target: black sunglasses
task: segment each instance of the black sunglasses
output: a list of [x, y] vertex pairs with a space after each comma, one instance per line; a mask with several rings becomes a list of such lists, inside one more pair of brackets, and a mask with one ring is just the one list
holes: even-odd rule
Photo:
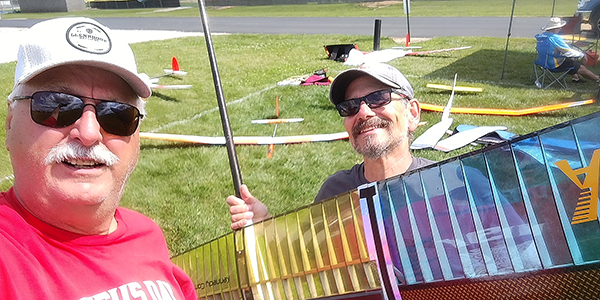
[[[137, 108], [131, 105], [119, 102], [96, 99], [88, 97], [77, 96], [58, 92], [40, 91], [34, 93], [30, 96], [21, 96], [13, 98], [13, 100], [20, 100], [31, 99], [30, 110], [32, 120], [38, 124], [54, 128], [60, 128], [69, 126], [75, 123], [82, 115], [85, 106], [90, 105], [94, 106], [96, 111], [96, 118], [101, 127], [108, 133], [120, 136], [130, 136], [135, 132], [139, 124], [139, 120], [143, 117]], [[84, 98], [101, 101], [97, 105], [85, 104], [82, 98]]]
[[404, 95], [394, 91], [393, 89], [387, 89], [383, 90], [379, 90], [362, 97], [350, 99], [343, 101], [335, 105], [341, 117], [347, 117], [352, 116], [358, 113], [362, 102], [365, 102], [369, 108], [373, 109], [381, 107], [386, 105], [390, 103], [392, 99], [391, 93], [393, 92], [397, 94], [402, 96], [407, 99]]

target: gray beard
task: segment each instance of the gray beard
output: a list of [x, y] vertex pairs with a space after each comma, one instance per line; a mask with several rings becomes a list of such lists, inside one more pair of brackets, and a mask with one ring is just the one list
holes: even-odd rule
[[[391, 122], [386, 120], [377, 118], [376, 120], [362, 122], [356, 125], [353, 131], [353, 143], [352, 145], [356, 152], [362, 155], [365, 159], [376, 160], [386, 156], [402, 144], [407, 135], [398, 136], [393, 134], [390, 128]], [[361, 128], [367, 126], [367, 123], [373, 123], [377, 124], [388, 133], [388, 138], [381, 142], [377, 141], [377, 136], [373, 135], [369, 135], [363, 139], [364, 142], [362, 146], [358, 145], [356, 138]]]

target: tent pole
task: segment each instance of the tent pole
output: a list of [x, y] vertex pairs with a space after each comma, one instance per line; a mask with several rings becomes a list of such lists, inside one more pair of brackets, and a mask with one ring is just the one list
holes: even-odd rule
[[502, 69], [501, 80], [503, 80], [504, 76], [505, 67], [507, 58], [507, 55], [511, 33], [513, 20], [515, 5], [516, 0], [513, 0], [512, 8], [511, 13], [508, 30], [506, 46], [504, 56], [504, 60]]

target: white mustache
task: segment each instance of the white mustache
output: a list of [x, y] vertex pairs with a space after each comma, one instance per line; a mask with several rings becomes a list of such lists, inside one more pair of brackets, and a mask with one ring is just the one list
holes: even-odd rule
[[56, 145], [50, 151], [45, 160], [46, 165], [54, 163], [61, 163], [70, 159], [82, 159], [91, 160], [109, 166], [115, 165], [119, 162], [119, 158], [107, 148], [103, 145], [97, 144], [91, 147], [86, 147], [75, 141], [69, 141], [69, 142]]

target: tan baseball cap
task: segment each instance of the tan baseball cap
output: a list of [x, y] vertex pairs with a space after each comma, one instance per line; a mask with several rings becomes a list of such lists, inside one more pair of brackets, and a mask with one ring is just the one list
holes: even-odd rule
[[369, 76], [394, 89], [405, 95], [410, 99], [414, 98], [414, 92], [412, 87], [403, 74], [397, 69], [391, 65], [380, 63], [373, 64], [364, 64], [354, 69], [350, 69], [343, 72], [338, 75], [331, 84], [330, 93], [330, 101], [335, 105], [345, 100], [345, 96], [346, 90], [352, 81], [362, 76]]

